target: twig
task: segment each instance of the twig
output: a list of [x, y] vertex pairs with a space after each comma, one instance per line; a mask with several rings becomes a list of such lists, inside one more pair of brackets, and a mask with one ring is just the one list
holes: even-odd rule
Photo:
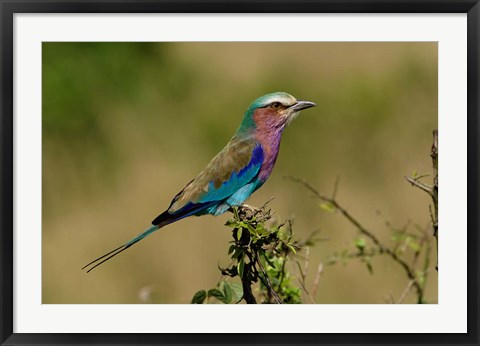
[[433, 235], [435, 238], [437, 252], [437, 256], [436, 269], [438, 272], [438, 130], [433, 130], [433, 141], [431, 149], [430, 156], [432, 160], [433, 176], [433, 186], [430, 186], [419, 181], [423, 176], [417, 177], [405, 177], [406, 180], [416, 187], [423, 191], [427, 192], [431, 197], [434, 205], [433, 212], [431, 206], [429, 208], [433, 230]]
[[427, 276], [429, 271], [430, 257], [431, 248], [431, 244], [430, 242], [426, 242], [426, 250], [424, 262], [423, 273], [423, 282], [422, 287], [425, 291], [425, 288], [427, 280]]
[[410, 280], [405, 289], [402, 293], [397, 302], [395, 303], [400, 304], [401, 304], [406, 297], [412, 286], [414, 285], [415, 281], [416, 280]]
[[305, 274], [304, 278], [306, 278], [308, 275], [310, 255], [310, 248], [307, 246], [305, 250], [306, 250], [305, 265]]
[[319, 283], [321, 275], [323, 272], [323, 263], [319, 263], [314, 281], [313, 285], [312, 286], [312, 296], [315, 297], [316, 297], [317, 290]]
[[434, 187], [432, 197], [434, 203], [435, 217], [433, 224], [433, 228], [434, 230], [433, 234], [436, 239], [437, 260], [436, 267], [437, 272], [438, 270], [438, 130], [433, 130], [433, 142], [431, 150], [431, 155], [433, 166], [434, 176], [433, 181], [434, 179]]
[[300, 280], [297, 276], [297, 279], [301, 286], [303, 290], [313, 305], [315, 302], [313, 298], [310, 294], [305, 284], [305, 281], [306, 275], [304, 274], [300, 264], [297, 260], [296, 262], [297, 266], [300, 273], [300, 275], [301, 279]]
[[279, 282], [277, 286], [277, 289], [281, 289], [280, 288], [283, 282], [285, 275], [286, 262], [288, 261], [284, 260], [282, 264], [281, 276]]
[[334, 183], [334, 186], [331, 199], [335, 199], [336, 197], [336, 193], [337, 195], [338, 187], [340, 178], [341, 177], [337, 175]]
[[414, 186], [424, 191], [430, 195], [432, 194], [433, 188], [433, 187], [423, 183], [422, 184], [419, 180], [418, 182], [418, 178], [404, 177], [404, 178]]
[[419, 257], [425, 245], [425, 243], [427, 239], [426, 235], [420, 239], [419, 248], [419, 250], [417, 251], [415, 251], [411, 266], [413, 268], [415, 268]]
[[306, 188], [311, 192], [319, 199], [331, 204], [338, 211], [352, 224], [356, 227], [359, 232], [367, 237], [383, 252], [388, 255], [402, 267], [409, 279], [414, 281], [413, 285], [415, 286], [419, 304], [423, 299], [424, 290], [416, 280], [416, 276], [412, 268], [404, 261], [398, 257], [396, 253], [386, 246], [372, 233], [368, 230], [335, 200], [324, 195], [319, 192], [304, 180], [293, 177], [289, 177], [289, 179], [304, 186]]
[[[283, 302], [282, 300], [273, 288], [271, 282], [265, 269], [263, 265], [259, 259], [257, 259], [257, 262], [259, 266], [260, 267], [266, 281], [267, 282], [263, 282], [263, 279], [262, 281], [267, 288], [269, 292], [275, 299], [278, 304], [283, 304]], [[261, 275], [260, 278], [262, 278]]]
[[395, 300], [391, 291], [391, 290], [383, 297], [384, 301], [388, 304], [395, 304]]

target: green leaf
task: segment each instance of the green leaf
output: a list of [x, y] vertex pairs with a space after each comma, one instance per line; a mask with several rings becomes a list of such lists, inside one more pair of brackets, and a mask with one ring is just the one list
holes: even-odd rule
[[405, 238], [405, 234], [400, 232], [397, 232], [393, 234], [391, 238], [393, 240], [391, 241], [399, 242], [403, 241]]
[[237, 225], [237, 221], [233, 220], [226, 220], [228, 221], [224, 224], [228, 227], [236, 227]]
[[229, 286], [233, 292], [237, 301], [241, 299], [243, 296], [243, 288], [241, 284], [235, 282], [231, 282], [230, 281]]
[[420, 253], [421, 248], [420, 244], [414, 241], [412, 241], [408, 243], [408, 245], [413, 251], [418, 253], [419, 251]]
[[239, 263], [237, 265], [237, 270], [240, 277], [243, 278], [244, 269], [245, 261], [244, 263], [244, 258], [242, 257], [239, 261]]
[[234, 218], [235, 220], [239, 220], [238, 209], [237, 207], [233, 207], [232, 209], [233, 209]]
[[373, 268], [371, 262], [371, 258], [369, 257], [365, 257], [365, 261], [367, 268], [369, 272], [369, 273], [373, 275]]
[[243, 228], [241, 227], [240, 226], [237, 230], [237, 240], [240, 240], [242, 235], [242, 232]]
[[229, 248], [228, 253], [229, 255], [234, 253], [235, 247], [235, 245], [231, 245]]
[[247, 228], [247, 226], [246, 222], [242, 221], [239, 221], [238, 223], [238, 227], [243, 228]]
[[333, 213], [336, 209], [334, 205], [330, 202], [323, 202], [325, 203], [320, 203], [319, 206], [322, 209], [328, 212]]
[[294, 253], [292, 254], [296, 254], [296, 251], [294, 247], [290, 244], [286, 243], [286, 245], [290, 250], [290, 251]]
[[358, 238], [354, 240], [354, 242], [355, 246], [361, 251], [363, 251], [365, 249], [366, 245], [366, 240], [363, 238]]
[[207, 295], [209, 296], [207, 297], [214, 297], [221, 301], [223, 301], [225, 298], [223, 293], [218, 289], [214, 288], [209, 290]]
[[274, 267], [275, 265], [270, 258], [269, 258], [267, 253], [262, 249], [263, 250], [259, 251], [261, 258], [265, 259], [264, 260], [269, 266]]
[[243, 260], [244, 253], [242, 249], [240, 248], [236, 248], [234, 254], [233, 253], [232, 258], [236, 257], [239, 262], [241, 258]]
[[205, 290], [201, 290], [197, 292], [196, 292], [192, 299], [191, 304], [203, 304], [203, 303], [206, 298], [206, 297], [207, 294]]
[[417, 279], [418, 284], [423, 287], [425, 283], [425, 273], [421, 271], [417, 271], [416, 273]]
[[228, 304], [231, 302], [233, 294], [233, 291], [228, 282], [223, 282], [223, 290], [224, 298], [223, 302], [226, 304]]
[[256, 229], [249, 223], [247, 223], [246, 226], [247, 230], [252, 234], [256, 234]]

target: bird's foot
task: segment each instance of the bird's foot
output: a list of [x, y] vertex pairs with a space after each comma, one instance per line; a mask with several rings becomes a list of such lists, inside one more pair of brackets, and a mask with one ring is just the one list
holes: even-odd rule
[[259, 213], [261, 210], [261, 208], [258, 208], [247, 204], [243, 204], [237, 208], [240, 210], [245, 210], [249, 212], [254, 215]]
[[260, 209], [246, 204], [243, 204], [239, 206], [233, 206], [229, 208], [229, 212], [235, 213], [235, 209], [237, 211], [236, 212], [240, 218], [241, 219], [247, 219], [251, 220], [252, 219], [263, 210]]
[[260, 208], [256, 207], [246, 204], [242, 204], [241, 206], [235, 207], [230, 208], [230, 211], [234, 213], [233, 208], [236, 208], [239, 218], [245, 220], [252, 220], [254, 219], [258, 222], [262, 222], [266, 221], [272, 217], [271, 211], [266, 209], [265, 205]]

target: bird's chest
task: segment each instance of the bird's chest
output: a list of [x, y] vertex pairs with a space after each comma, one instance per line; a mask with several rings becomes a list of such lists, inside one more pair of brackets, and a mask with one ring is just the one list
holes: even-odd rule
[[264, 154], [264, 160], [261, 167], [259, 174], [260, 180], [264, 181], [268, 178], [272, 171], [276, 161], [278, 155], [280, 143], [281, 135], [273, 133], [274, 134], [268, 134], [259, 138], [260, 143], [262, 147]]

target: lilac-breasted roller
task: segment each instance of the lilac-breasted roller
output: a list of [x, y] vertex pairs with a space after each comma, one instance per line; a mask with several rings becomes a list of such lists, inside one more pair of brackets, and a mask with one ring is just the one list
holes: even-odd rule
[[128, 242], [91, 262], [81, 269], [89, 267], [88, 272], [131, 246], [162, 227], [192, 215], [198, 216], [209, 214], [216, 216], [222, 214], [233, 207], [242, 205], [253, 193], [263, 185], [270, 175], [277, 159], [282, 133], [286, 126], [298, 115], [301, 110], [315, 106], [314, 102], [298, 100], [290, 94], [283, 92], [277, 92], [262, 96], [255, 100], [246, 111], [240, 126], [234, 135], [224, 148], [209, 162], [205, 168], [174, 197], [168, 209], [155, 218], [152, 222], [152, 226]]

